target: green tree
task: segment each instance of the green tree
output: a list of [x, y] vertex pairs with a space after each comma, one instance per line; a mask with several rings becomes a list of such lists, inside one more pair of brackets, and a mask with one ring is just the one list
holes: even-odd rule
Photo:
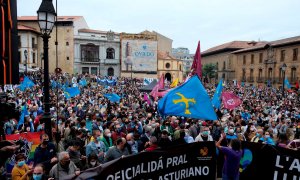
[[209, 64], [205, 64], [202, 68], [202, 74], [203, 76], [207, 76], [207, 74], [209, 78], [214, 78], [216, 74], [216, 72], [215, 72], [217, 68], [216, 65], [217, 64], [210, 63]]

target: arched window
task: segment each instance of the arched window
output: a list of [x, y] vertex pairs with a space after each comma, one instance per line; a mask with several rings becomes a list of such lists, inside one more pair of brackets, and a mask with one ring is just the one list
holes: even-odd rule
[[107, 48], [106, 52], [107, 54], [106, 55], [106, 59], [115, 59], [115, 50], [112, 48]]

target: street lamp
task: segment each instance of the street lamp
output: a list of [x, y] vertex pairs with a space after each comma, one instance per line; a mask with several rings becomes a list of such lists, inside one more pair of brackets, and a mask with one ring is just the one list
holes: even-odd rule
[[38, 16], [38, 21], [42, 36], [43, 40], [44, 58], [44, 103], [45, 111], [43, 117], [43, 118], [45, 125], [45, 132], [49, 137], [51, 141], [52, 139], [51, 116], [50, 112], [49, 89], [49, 72], [48, 51], [48, 43], [50, 36], [50, 32], [51, 34], [55, 21], [55, 17], [56, 13], [54, 7], [52, 3], [52, 0], [43, 0], [37, 12]]
[[285, 73], [287, 66], [285, 63], [281, 66], [282, 74], [282, 96], [284, 99], [284, 85], [285, 77]]
[[24, 61], [25, 70], [25, 74], [27, 74], [27, 60], [28, 56], [28, 52], [25, 48], [24, 52], [25, 62]]

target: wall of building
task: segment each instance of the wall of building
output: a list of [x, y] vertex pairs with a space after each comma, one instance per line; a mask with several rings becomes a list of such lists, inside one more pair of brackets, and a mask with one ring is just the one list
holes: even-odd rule
[[[243, 81], [249, 84], [263, 84], [269, 80], [270, 80], [273, 85], [280, 86], [282, 82], [281, 66], [285, 63], [287, 66], [285, 74], [292, 86], [300, 77], [300, 58], [299, 53], [300, 49], [300, 45], [292, 45], [283, 47], [273, 48], [274, 55], [273, 58], [270, 58], [269, 49], [264, 49], [255, 51], [240, 53], [236, 54], [233, 60], [237, 65], [236, 70], [236, 76], [238, 80]], [[296, 60], [293, 60], [293, 49], [298, 49], [298, 56]], [[285, 49], [285, 57], [283, 61], [281, 59], [281, 51]], [[292, 69], [297, 70], [293, 73], [296, 75], [292, 78]], [[261, 52], [263, 55], [262, 61], [260, 60], [260, 56]], [[243, 77], [243, 71], [245, 71], [245, 77]], [[244, 64], [244, 57], [246, 58], [246, 62]], [[251, 61], [251, 57], [253, 57], [253, 64]], [[253, 71], [253, 75], [251, 75], [251, 70]], [[259, 73], [261, 68], [261, 76]]]
[[[170, 73], [171, 75], [171, 81], [175, 80], [177, 77], [181, 83], [183, 80], [183, 65], [182, 60], [168, 59], [159, 59], [158, 62], [158, 71], [157, 78], [161, 77], [162, 74], [167, 75], [165, 74]], [[168, 64], [170, 65], [169, 69], [167, 65]]]
[[[38, 57], [38, 50], [37, 46], [35, 47], [32, 46], [32, 38], [34, 38], [34, 45], [37, 45], [37, 42], [39, 37], [37, 34], [30, 31], [20, 31], [19, 30], [18, 35], [20, 38], [20, 43], [19, 50], [18, 48], [21, 57], [20, 58], [21, 62], [19, 63], [20, 67], [25, 67], [25, 63], [27, 66], [27, 67], [32, 68], [38, 67], [38, 64], [40, 64], [37, 57]], [[26, 50], [28, 54], [27, 57], [27, 62], [24, 53], [25, 49]]]

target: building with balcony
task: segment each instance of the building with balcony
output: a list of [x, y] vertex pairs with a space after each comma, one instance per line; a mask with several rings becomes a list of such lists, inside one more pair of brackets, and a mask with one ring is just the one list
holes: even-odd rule
[[19, 24], [18, 27], [18, 49], [19, 67], [20, 71], [24, 72], [24, 71], [28, 69], [29, 70], [33, 68], [36, 68], [41, 65], [41, 61], [38, 61], [38, 53], [39, 51], [37, 43], [40, 34], [39, 31], [34, 28]]
[[253, 47], [243, 49], [232, 52], [233, 60], [236, 65], [236, 71], [235, 75], [238, 80], [244, 82], [248, 84], [261, 84], [270, 83], [274, 86], [281, 86], [282, 84], [284, 74], [281, 69], [282, 65], [284, 64], [288, 65], [285, 71], [285, 78], [286, 76], [293, 87], [298, 80], [299, 82], [300, 70], [300, 58], [299, 54], [300, 44], [300, 36], [296, 36], [298, 37], [293, 37], [274, 41], [261, 43]]
[[78, 34], [74, 36], [74, 54], [75, 52], [74, 59], [74, 73], [85, 73], [101, 75], [106, 76], [120, 76], [120, 38], [119, 34], [111, 31], [103, 31], [87, 29], [79, 29]]
[[[88, 29], [88, 26], [85, 20], [82, 16], [58, 16], [57, 21], [55, 25], [51, 34], [51, 38], [49, 40], [49, 72], [54, 72], [56, 66], [62, 69], [63, 72], [74, 73], [74, 36], [79, 34], [78, 30], [84, 28]], [[40, 31], [39, 24], [38, 26], [37, 16], [18, 16], [18, 22], [19, 26], [28, 27], [34, 29], [38, 32]], [[36, 59], [36, 66], [43, 67], [43, 41], [40, 36], [36, 36], [35, 42], [33, 42], [37, 44], [37, 51], [35, 55]], [[22, 45], [23, 45], [23, 41], [22, 37], [24, 37], [23, 30], [18, 33], [21, 38]], [[23, 54], [24, 52], [24, 48], [22, 48], [22, 53], [20, 49], [20, 57], [24, 58]], [[27, 57], [34, 57], [30, 53], [34, 53], [31, 50]], [[56, 43], [56, 31], [57, 33], [57, 37], [58, 41]], [[29, 45], [33, 37], [28, 41]], [[57, 52], [55, 51], [57, 47]]]

